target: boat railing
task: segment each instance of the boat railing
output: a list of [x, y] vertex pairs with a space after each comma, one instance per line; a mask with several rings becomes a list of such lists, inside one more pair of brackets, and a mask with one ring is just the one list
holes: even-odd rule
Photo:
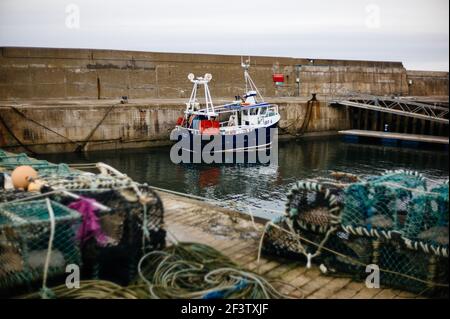
[[278, 114], [278, 105], [273, 105], [272, 107], [268, 107], [268, 108], [265, 114], [264, 115], [265, 117], [269, 117], [274, 115], [277, 114]]
[[212, 113], [206, 113], [206, 109], [201, 109], [197, 111], [193, 112], [191, 111], [187, 111], [184, 113], [198, 115], [203, 115], [216, 116], [220, 114], [231, 113], [238, 111], [243, 111], [252, 109], [257, 108], [267, 107], [268, 111], [272, 111], [273, 112], [278, 113], [278, 105], [274, 104], [266, 103], [260, 103], [258, 104], [246, 106], [242, 106], [236, 105], [236, 108], [228, 108], [225, 106], [231, 106], [231, 104], [216, 107], [215, 110], [214, 114]]
[[246, 110], [256, 108], [260, 108], [264, 107], [271, 108], [276, 107], [276, 109], [278, 109], [278, 105], [265, 102], [261, 102], [263, 103], [259, 103], [251, 105], [241, 105], [233, 103], [221, 105], [215, 107], [215, 112], [221, 114], [226, 113], [230, 113], [232, 112]]
[[[245, 125], [246, 126], [240, 125], [236, 126], [229, 127], [225, 126], [222, 126], [223, 130], [228, 133], [231, 133], [239, 131], [239, 133], [247, 133], [252, 131], [257, 125], [253, 126], [249, 126]], [[176, 128], [186, 130], [194, 134], [201, 134], [201, 131], [197, 129], [194, 129], [181, 126], [177, 125]]]

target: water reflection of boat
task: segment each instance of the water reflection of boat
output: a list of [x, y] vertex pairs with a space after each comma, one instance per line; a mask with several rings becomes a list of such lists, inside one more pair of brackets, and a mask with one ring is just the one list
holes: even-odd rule
[[199, 171], [198, 182], [200, 189], [206, 188], [207, 187], [214, 186], [218, 185], [220, 181], [221, 171], [220, 167], [214, 166], [212, 167], [208, 167], [207, 169], [203, 169]]
[[[177, 124], [171, 136], [183, 142], [181, 149], [191, 153], [203, 152], [211, 155], [219, 153], [235, 153], [270, 149], [273, 142], [274, 132], [269, 130], [276, 127], [280, 119], [277, 105], [265, 102], [249, 74], [249, 63], [243, 63], [246, 92], [243, 98], [236, 96], [233, 102], [219, 106], [214, 106], [209, 89], [208, 84], [212, 77], [210, 73], [202, 77], [196, 77], [191, 73], [188, 77], [193, 84], [193, 89], [183, 117], [178, 118]], [[205, 104], [201, 109], [197, 98], [197, 93], [200, 86], [204, 86]], [[209, 148], [205, 147], [209, 144]]]

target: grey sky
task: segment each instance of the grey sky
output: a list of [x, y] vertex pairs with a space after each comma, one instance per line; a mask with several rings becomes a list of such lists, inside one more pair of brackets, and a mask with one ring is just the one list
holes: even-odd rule
[[[449, 71], [449, 0], [307, 0], [228, 0], [224, 1], [204, 0], [165, 0], [161, 1], [129, 0], [37, 0], [0, 0], [0, 46], [24, 46], [119, 49], [170, 52], [190, 52], [247, 55], [265, 55], [322, 58], [402, 61], [408, 69], [439, 70]], [[79, 20], [76, 19], [76, 8], [79, 8]]]

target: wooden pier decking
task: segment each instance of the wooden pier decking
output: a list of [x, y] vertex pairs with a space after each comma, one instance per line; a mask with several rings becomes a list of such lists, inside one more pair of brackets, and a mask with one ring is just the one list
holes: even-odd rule
[[343, 130], [338, 132], [341, 135], [346, 135], [360, 137], [364, 137], [386, 139], [399, 140], [406, 141], [426, 143], [443, 144], [449, 145], [449, 137], [439, 136], [422, 135], [401, 133], [389, 132], [376, 131], [364, 130]]
[[357, 282], [345, 277], [335, 277], [323, 274], [315, 264], [308, 270], [304, 263], [278, 258], [270, 259], [263, 256], [258, 265], [257, 257], [259, 242], [264, 226], [260, 223], [254, 223], [241, 213], [215, 206], [208, 203], [163, 192], [158, 192], [163, 202], [165, 210], [165, 226], [169, 233], [168, 238], [172, 235], [179, 241], [197, 242], [210, 245], [223, 253], [239, 264], [250, 270], [255, 271], [269, 279], [285, 281], [296, 287], [280, 284], [274, 284], [282, 293], [294, 298], [368, 299], [421, 298], [423, 297], [409, 292], [386, 288], [378, 289], [368, 289], [363, 282]]

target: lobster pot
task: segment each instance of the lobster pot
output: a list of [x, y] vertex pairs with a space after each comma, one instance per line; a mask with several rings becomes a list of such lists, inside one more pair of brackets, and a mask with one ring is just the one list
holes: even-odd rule
[[320, 252], [312, 261], [316, 265], [323, 264], [329, 273], [344, 273], [351, 277], [358, 280], [362, 280], [367, 275], [365, 271], [365, 264], [370, 264], [372, 253], [372, 247], [370, 239], [350, 236], [346, 233], [339, 231], [328, 235], [328, 239], [324, 241], [326, 233], [320, 233], [316, 231], [306, 230], [299, 230], [294, 233], [289, 232], [288, 219], [280, 219], [274, 223], [274, 226], [269, 225], [263, 240], [262, 252], [266, 255], [279, 256], [284, 258], [293, 259], [307, 263], [306, 253], [314, 254], [317, 250], [319, 245], [323, 242]]
[[418, 173], [406, 171], [396, 171], [349, 183], [342, 188], [333, 188], [333, 182], [329, 185], [308, 182], [298, 182], [288, 196], [286, 215], [268, 226], [263, 242], [263, 254], [281, 256], [325, 266], [328, 273], [341, 273], [360, 280], [367, 278], [366, 266], [375, 264], [380, 270], [380, 285], [435, 296], [448, 296], [448, 247], [448, 220], [449, 216], [448, 197], [448, 181], [429, 190], [423, 177]]
[[291, 220], [293, 228], [297, 230], [309, 230], [316, 231], [321, 233], [325, 231], [334, 224], [338, 222], [338, 217], [340, 209], [341, 194], [342, 190], [336, 187], [313, 181], [300, 181], [295, 184], [287, 195], [286, 212], [287, 217]]
[[[405, 289], [417, 293], [423, 293], [429, 295], [443, 296], [448, 293], [447, 289], [431, 284], [434, 283], [443, 285], [448, 284], [448, 259], [440, 257], [418, 250], [411, 250], [404, 247], [402, 248], [390, 242], [381, 245], [374, 251], [377, 264], [382, 269], [387, 270], [380, 273], [380, 281], [382, 285]], [[438, 269], [444, 272], [437, 273]]]
[[70, 174], [71, 170], [67, 164], [54, 164], [49, 162], [45, 160], [38, 160], [28, 157], [28, 155], [24, 153], [16, 154], [9, 154], [3, 151], [0, 151], [0, 167], [2, 167], [4, 171], [11, 172], [18, 166], [25, 165], [31, 166], [38, 172], [40, 177], [48, 175], [65, 175]]
[[262, 249], [261, 250], [264, 255], [281, 257], [299, 260], [306, 262], [305, 256], [300, 252], [298, 244], [299, 244], [299, 239], [291, 233], [289, 233], [289, 228], [287, 227], [286, 218], [280, 218], [280, 219], [273, 221], [274, 225], [269, 224], [266, 229], [263, 239]]
[[344, 193], [343, 209], [341, 222], [345, 225], [354, 226], [363, 226], [369, 229], [374, 228], [381, 228], [385, 230], [401, 230], [409, 210], [409, 202], [418, 194], [411, 190], [424, 191], [426, 187], [424, 177], [415, 172], [399, 170], [399, 171], [387, 172], [380, 176], [374, 176], [370, 177], [364, 182], [353, 183], [346, 187]]
[[[0, 204], [0, 296], [8, 296], [20, 294], [40, 287], [42, 283], [45, 262], [47, 257], [51, 228], [48, 208], [46, 200], [34, 200], [18, 203], [6, 203]], [[76, 233], [81, 221], [80, 214], [54, 201], [50, 201], [51, 206], [54, 213], [55, 221], [54, 238], [52, 243], [51, 256], [48, 269], [48, 284], [65, 275], [66, 266], [72, 264], [81, 265], [81, 255], [76, 237]]]
[[[420, 249], [416, 250], [408, 248], [400, 238], [391, 240], [374, 238], [369, 236], [348, 234], [344, 230], [339, 230], [329, 236], [328, 240], [323, 245], [320, 254], [312, 260], [315, 265], [324, 265], [328, 274], [338, 274], [345, 275], [357, 281], [363, 281], [367, 278], [366, 265], [376, 264], [380, 270], [380, 284], [382, 288], [390, 287], [430, 296], [441, 297], [448, 297], [448, 289], [444, 287], [448, 282], [448, 257], [438, 256], [431, 252], [427, 253]], [[307, 263], [307, 259], [301, 248], [306, 252], [313, 253], [317, 251], [317, 246], [324, 238], [324, 234], [305, 230], [296, 233], [299, 237], [290, 232], [285, 219], [280, 219], [274, 222], [275, 226], [268, 226], [263, 240], [262, 253], [267, 256], [277, 256]]]
[[[316, 242], [320, 243], [327, 234], [338, 222], [342, 192], [342, 189], [327, 181], [309, 180], [305, 181], [300, 181], [295, 184], [287, 195], [286, 212], [285, 216], [274, 221], [274, 225], [269, 225], [264, 236], [262, 250], [265, 254], [286, 257], [291, 257], [302, 260], [306, 260], [305, 254], [310, 251], [308, 241]], [[304, 237], [307, 241], [299, 241], [298, 236]]]
[[448, 295], [448, 291], [440, 286], [448, 284], [448, 258], [435, 255], [432, 251], [426, 252], [420, 249], [409, 249], [404, 240], [400, 235], [391, 234], [391, 238], [372, 236], [367, 228], [360, 234], [349, 234], [342, 230], [338, 230], [324, 245], [325, 250], [316, 261], [322, 263], [332, 272], [347, 274], [354, 279], [363, 281], [367, 278], [366, 265], [376, 265], [380, 270], [380, 286], [400, 289], [432, 296], [443, 296]]
[[449, 184], [446, 183], [434, 188], [429, 192], [418, 195], [411, 200], [409, 204], [408, 214], [402, 232], [405, 237], [411, 240], [424, 242], [429, 245], [436, 246], [448, 246], [449, 232], [448, 233], [449, 213]]
[[[85, 197], [91, 198], [112, 209], [110, 211], [97, 212], [101, 229], [108, 239], [107, 245], [101, 245], [92, 237], [81, 246], [83, 263], [82, 274], [83, 279], [97, 279], [113, 281], [125, 286], [135, 279], [137, 272], [137, 265], [143, 254], [155, 250], [159, 250], [165, 248], [165, 237], [166, 233], [163, 227], [163, 208], [161, 200], [156, 193], [146, 186], [141, 186], [140, 190], [148, 200], [145, 205], [139, 202], [137, 197], [132, 188], [119, 190], [109, 189], [85, 190], [75, 192]], [[60, 198], [61, 202], [68, 205], [74, 200], [70, 198]]]

